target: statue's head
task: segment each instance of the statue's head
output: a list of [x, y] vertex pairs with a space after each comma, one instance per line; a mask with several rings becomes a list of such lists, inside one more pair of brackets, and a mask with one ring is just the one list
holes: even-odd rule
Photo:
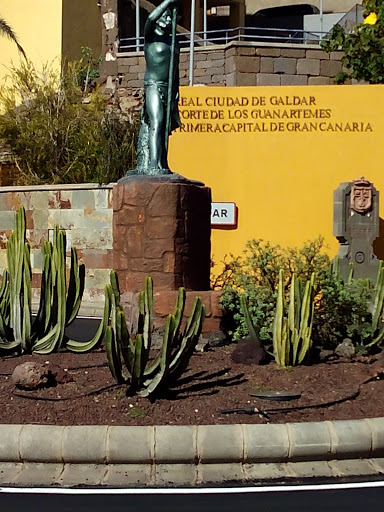
[[156, 22], [157, 28], [160, 32], [165, 33], [170, 33], [172, 29], [172, 14], [171, 9], [167, 8]]

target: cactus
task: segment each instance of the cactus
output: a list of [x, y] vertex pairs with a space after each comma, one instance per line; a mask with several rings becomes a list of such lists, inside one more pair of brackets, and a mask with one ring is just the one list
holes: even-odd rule
[[279, 284], [274, 326], [273, 335], [273, 347], [276, 364], [281, 367], [294, 366], [301, 363], [304, 359], [311, 347], [311, 336], [314, 306], [315, 284], [315, 274], [312, 273], [310, 280], [306, 283], [302, 299], [301, 297], [300, 282], [293, 273], [290, 289], [290, 302], [288, 310], [288, 317], [284, 317], [284, 295], [283, 270], [279, 271]]
[[384, 278], [384, 274], [383, 261], [380, 260], [376, 283], [374, 288], [370, 306], [372, 321], [371, 325], [373, 338], [364, 348], [367, 349], [375, 345], [380, 343], [384, 337]]
[[7, 253], [8, 269], [4, 272], [0, 292], [0, 350], [7, 351], [13, 351], [17, 350], [21, 353], [32, 353], [47, 354], [65, 348], [70, 351], [79, 352], [90, 350], [103, 339], [106, 323], [106, 315], [93, 339], [85, 343], [71, 340], [65, 336], [65, 328], [75, 319], [80, 307], [84, 287], [85, 269], [83, 264], [79, 265], [76, 250], [71, 248], [71, 262], [69, 282], [67, 287], [66, 272], [66, 237], [64, 231], [59, 230], [58, 226], [54, 227], [53, 243], [44, 240], [42, 247], [43, 265], [39, 306], [35, 320], [31, 321], [31, 276], [30, 247], [26, 240], [25, 210], [22, 206], [15, 215], [15, 228], [7, 245]]
[[145, 289], [139, 293], [138, 329], [135, 335], [129, 334], [124, 313], [120, 301], [120, 296], [115, 272], [111, 272], [110, 280], [111, 284], [106, 286], [105, 293], [110, 306], [110, 318], [105, 337], [105, 345], [110, 371], [118, 383], [129, 383], [131, 389], [139, 395], [146, 397], [175, 381], [184, 371], [195, 348], [199, 338], [205, 315], [205, 309], [199, 297], [195, 298], [191, 313], [187, 321], [183, 334], [179, 333], [185, 306], [185, 291], [183, 287], [179, 289], [174, 312], [167, 317], [161, 350], [155, 358], [149, 362], [153, 316], [153, 285], [151, 277], [147, 277], [145, 283]]
[[262, 347], [262, 344], [251, 318], [247, 304], [246, 298], [244, 294], [240, 294], [240, 304], [241, 312], [243, 313], [245, 322], [251, 339], [259, 346]]

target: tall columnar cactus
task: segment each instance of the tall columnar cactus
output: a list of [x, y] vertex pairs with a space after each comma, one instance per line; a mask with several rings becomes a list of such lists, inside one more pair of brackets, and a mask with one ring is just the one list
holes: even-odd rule
[[279, 271], [279, 284], [273, 335], [273, 350], [276, 364], [281, 367], [294, 366], [301, 363], [310, 349], [312, 344], [311, 337], [314, 306], [315, 286], [315, 274], [312, 273], [311, 278], [306, 283], [303, 296], [301, 298], [300, 282], [293, 273], [290, 289], [290, 302], [288, 310], [288, 317], [284, 317], [284, 293], [283, 270]]
[[105, 294], [110, 305], [110, 321], [106, 330], [105, 343], [109, 366], [113, 377], [120, 383], [127, 383], [139, 396], [148, 396], [160, 388], [168, 385], [173, 382], [183, 373], [196, 346], [200, 335], [205, 315], [205, 308], [200, 298], [196, 297], [184, 330], [181, 335], [180, 331], [185, 305], [185, 291], [183, 287], [179, 289], [174, 312], [167, 317], [162, 345], [160, 350], [154, 359], [150, 361], [151, 339], [153, 316], [153, 286], [151, 277], [146, 278], [144, 291], [140, 292], [139, 299], [138, 329], [136, 335], [128, 332], [126, 321], [120, 301], [120, 296], [115, 272], [111, 272], [111, 284], [106, 286]]
[[64, 231], [59, 230], [58, 226], [54, 227], [53, 243], [44, 240], [42, 247], [43, 261], [40, 301], [37, 314], [33, 322], [31, 312], [31, 276], [30, 247], [26, 239], [25, 211], [22, 206], [15, 216], [15, 228], [7, 245], [7, 255], [8, 269], [4, 272], [0, 292], [0, 350], [12, 351], [17, 350], [21, 353], [36, 353], [45, 354], [65, 348], [75, 352], [88, 351], [101, 341], [104, 334], [106, 319], [102, 321], [94, 338], [87, 343], [70, 340], [65, 334], [66, 327], [71, 324], [76, 317], [81, 304], [82, 295], [84, 290], [85, 268], [83, 264], [79, 265], [76, 250], [71, 247], [71, 263], [69, 281], [67, 286], [66, 269], [66, 237]]

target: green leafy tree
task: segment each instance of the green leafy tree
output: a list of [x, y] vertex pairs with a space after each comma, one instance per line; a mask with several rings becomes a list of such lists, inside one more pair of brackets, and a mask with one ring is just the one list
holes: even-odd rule
[[24, 50], [20, 44], [17, 37], [15, 33], [8, 23], [6, 21], [4, 18], [0, 17], [0, 34], [8, 38], [15, 43], [18, 49], [25, 59], [26, 59], [26, 55]]
[[328, 52], [339, 50], [343, 50], [344, 54], [342, 61], [344, 70], [337, 74], [335, 78], [335, 82], [341, 84], [345, 83], [349, 79], [355, 79], [359, 81], [364, 81], [374, 84], [384, 83], [384, 0], [366, 0], [363, 2], [364, 8], [364, 23], [357, 24], [352, 33], [346, 33], [344, 29], [339, 25], [335, 25], [332, 30], [329, 37], [321, 43], [322, 48]]

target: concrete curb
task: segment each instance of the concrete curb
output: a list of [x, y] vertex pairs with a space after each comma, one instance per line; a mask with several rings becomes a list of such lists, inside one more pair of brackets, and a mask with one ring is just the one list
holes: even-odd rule
[[384, 474], [384, 417], [365, 420], [259, 425], [150, 426], [146, 427], [88, 426], [0, 425], [0, 485], [55, 485], [59, 486], [98, 485], [119, 487], [142, 486], [187, 486], [217, 484], [232, 482], [244, 483], [319, 478], [350, 478], [364, 475], [379, 478]]

